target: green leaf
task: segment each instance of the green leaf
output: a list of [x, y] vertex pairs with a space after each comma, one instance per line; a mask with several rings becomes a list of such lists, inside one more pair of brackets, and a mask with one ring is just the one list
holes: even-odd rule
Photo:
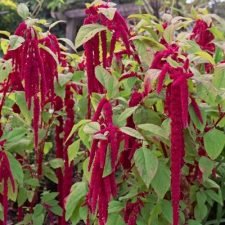
[[108, 213], [118, 213], [122, 211], [124, 207], [124, 204], [121, 202], [114, 200], [110, 202], [109, 205]]
[[57, 158], [53, 159], [49, 161], [50, 166], [54, 169], [61, 168], [64, 166], [64, 162], [63, 159]]
[[174, 36], [175, 28], [174, 24], [172, 24], [168, 26], [164, 31], [163, 36], [165, 39], [167, 43], [170, 43], [174, 40]]
[[72, 73], [68, 73], [66, 74], [59, 74], [58, 77], [59, 85], [62, 87], [70, 81], [71, 81], [71, 80], [73, 76], [73, 74]]
[[106, 177], [112, 173], [111, 158], [111, 149], [108, 144], [106, 155], [105, 162], [105, 164], [103, 174], [102, 176], [103, 178]]
[[24, 92], [16, 92], [16, 99], [15, 101], [18, 105], [21, 111], [21, 113], [24, 117], [27, 123], [29, 124], [31, 123], [32, 115], [31, 113], [28, 109], [25, 98]]
[[141, 178], [144, 182], [148, 188], [151, 182], [155, 176], [158, 168], [158, 159], [153, 152], [149, 149], [145, 147], [142, 147], [136, 151], [134, 157], [134, 161], [138, 171]]
[[99, 24], [86, 24], [88, 25], [83, 25], [78, 32], [75, 42], [75, 46], [76, 50], [78, 48], [91, 39], [98, 33], [102, 31], [107, 30], [107, 27], [104, 26]]
[[122, 114], [120, 114], [118, 119], [119, 123], [123, 121], [124, 121], [134, 113], [138, 107], [139, 106], [134, 106], [136, 107], [131, 107], [124, 110]]
[[81, 120], [76, 124], [74, 125], [69, 135], [68, 136], [67, 141], [66, 139], [66, 143], [76, 131], [82, 126], [92, 121], [88, 120]]
[[9, 50], [14, 50], [20, 47], [25, 40], [23, 37], [15, 35], [11, 35], [9, 38]]
[[117, 10], [116, 8], [98, 8], [99, 13], [103, 14], [104, 16], [110, 20], [114, 20], [113, 19]]
[[156, 174], [154, 178], [151, 183], [151, 187], [152, 186], [154, 190], [157, 194], [160, 199], [163, 199], [168, 190], [169, 190], [170, 186], [170, 171], [169, 169], [164, 162], [159, 161], [158, 169]]
[[199, 51], [194, 54], [196, 55], [203, 59], [207, 61], [213, 65], [215, 65], [215, 62], [213, 58], [209, 53], [203, 51]]
[[68, 147], [68, 155], [69, 163], [71, 163], [76, 157], [80, 148], [80, 140], [78, 140], [74, 142]]
[[64, 38], [58, 38], [59, 41], [62, 41], [66, 43], [72, 50], [76, 52], [76, 49], [74, 44], [70, 39]]
[[204, 138], [204, 144], [206, 151], [207, 152], [209, 157], [213, 160], [215, 160], [221, 153], [225, 145], [225, 136], [224, 132], [223, 132], [219, 130], [214, 128], [205, 134], [203, 138]]
[[197, 204], [194, 209], [194, 213], [195, 217], [197, 220], [201, 221], [207, 216], [208, 210], [206, 205], [204, 204], [200, 204], [202, 205]]
[[151, 124], [160, 125], [161, 123], [161, 119], [158, 113], [154, 111], [149, 109], [150, 108], [145, 108], [141, 106], [134, 112], [133, 118], [134, 122], [136, 125], [145, 124]]
[[17, 200], [19, 208], [21, 206], [26, 202], [27, 198], [27, 192], [25, 188], [24, 187], [20, 187], [22, 188], [19, 188]]
[[119, 84], [118, 80], [105, 69], [101, 66], [97, 66], [95, 69], [96, 77], [98, 80], [104, 87], [107, 91], [107, 94], [108, 98], [113, 98], [117, 96], [119, 92]]
[[107, 222], [107, 225], [118, 225], [116, 224], [121, 225], [125, 225], [125, 223], [123, 219], [119, 213], [115, 213], [117, 214], [110, 214]]
[[60, 23], [66, 23], [66, 21], [64, 20], [59, 20], [57, 21], [56, 21], [49, 26], [49, 31], [53, 28]]
[[172, 206], [170, 201], [163, 199], [161, 202], [161, 204], [162, 214], [169, 223], [172, 224], [173, 217], [172, 216]]
[[53, 200], [57, 197], [59, 193], [57, 192], [44, 192], [41, 198], [42, 202], [44, 203], [48, 203], [48, 202]]
[[44, 154], [48, 154], [50, 150], [51, 150], [53, 146], [52, 142], [45, 142], [44, 149]]
[[33, 221], [33, 225], [42, 225], [44, 222], [45, 215], [44, 208], [41, 204], [39, 204], [35, 206], [34, 211], [32, 218]]
[[147, 45], [158, 50], [162, 50], [165, 49], [165, 46], [160, 43], [152, 38], [144, 36], [140, 36], [138, 35], [130, 39], [133, 40], [136, 42], [137, 41], [141, 41], [142, 43]]
[[214, 162], [207, 157], [204, 156], [200, 158], [199, 163], [199, 167], [201, 171], [203, 174], [204, 180], [208, 178], [211, 174], [214, 167]]
[[213, 78], [213, 84], [214, 84], [216, 88], [225, 88], [225, 63], [222, 63], [215, 67]]
[[45, 177], [46, 177], [53, 182], [57, 184], [58, 183], [58, 179], [54, 171], [54, 170], [51, 169], [51, 168], [47, 166], [43, 166], [43, 172]]
[[24, 176], [23, 170], [21, 165], [17, 159], [16, 161], [16, 159], [13, 155], [8, 152], [7, 153], [8, 159], [10, 164], [10, 168], [12, 172], [14, 178], [18, 183], [19, 184], [23, 185], [21, 184], [23, 184]]
[[202, 225], [199, 221], [195, 220], [189, 220], [188, 223], [188, 225]]
[[222, 194], [221, 189], [218, 189], [218, 194], [216, 191], [209, 189], [211, 190], [206, 190], [206, 194], [214, 201], [218, 203], [222, 206], [223, 206], [223, 198]]
[[81, 202], [83, 201], [86, 195], [87, 191], [87, 186], [85, 182], [79, 182], [74, 185], [73, 184], [72, 190], [68, 197], [67, 198], [65, 209], [66, 209], [66, 215], [65, 215], [67, 222], [70, 219], [74, 211], [80, 203]]
[[50, 210], [54, 215], [58, 216], [62, 216], [63, 214], [63, 209], [59, 206], [56, 205], [56, 206], [50, 208]]
[[100, 124], [97, 122], [89, 122], [91, 123], [87, 123], [83, 128], [83, 131], [87, 134], [94, 134], [100, 131]]
[[12, 70], [12, 65], [11, 60], [6, 60], [8, 61], [6, 61], [1, 62], [0, 60], [0, 82], [2, 82], [7, 78], [9, 74]]
[[20, 3], [17, 7], [17, 11], [18, 15], [24, 19], [28, 19], [27, 18], [30, 14], [29, 10], [26, 4], [22, 3]]
[[169, 139], [169, 134], [165, 131], [167, 130], [165, 130], [159, 126], [154, 124], [142, 124], [138, 125], [138, 128], [147, 132], [151, 134], [150, 135], [159, 137], [164, 139], [168, 141]]
[[132, 137], [136, 137], [135, 138], [143, 140], [144, 139], [142, 135], [137, 131], [136, 130], [129, 127], [124, 127], [120, 128], [120, 131]]

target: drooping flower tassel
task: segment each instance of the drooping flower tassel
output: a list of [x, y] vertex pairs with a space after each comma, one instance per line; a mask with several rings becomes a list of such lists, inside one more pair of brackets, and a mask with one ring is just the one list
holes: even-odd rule
[[180, 90], [180, 86], [178, 85], [172, 85], [170, 91], [171, 89], [171, 94], [170, 92], [171, 98], [170, 107], [171, 129], [171, 182], [171, 186], [173, 213], [173, 225], [179, 225], [179, 212], [180, 192], [181, 192], [180, 188], [181, 170], [182, 160], [184, 148], [183, 126], [182, 116], [181, 99]]

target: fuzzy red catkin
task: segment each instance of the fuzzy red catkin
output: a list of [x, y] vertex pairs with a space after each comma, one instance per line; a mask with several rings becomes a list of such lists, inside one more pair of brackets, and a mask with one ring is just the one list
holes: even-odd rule
[[102, 31], [100, 34], [101, 39], [102, 53], [102, 57], [103, 67], [106, 68], [107, 64], [107, 35], [106, 31]]
[[203, 120], [201, 112], [199, 107], [197, 103], [193, 97], [191, 97], [191, 104], [194, 110], [194, 111], [198, 118], [201, 123], [203, 123]]
[[172, 173], [171, 178], [171, 189], [172, 195], [173, 217], [173, 225], [179, 225], [179, 213], [180, 191], [180, 180], [181, 172], [182, 156], [184, 149], [183, 125], [182, 116], [181, 98], [180, 91], [180, 86], [178, 85], [172, 85], [171, 88], [171, 96], [170, 107], [171, 129], [171, 169]]

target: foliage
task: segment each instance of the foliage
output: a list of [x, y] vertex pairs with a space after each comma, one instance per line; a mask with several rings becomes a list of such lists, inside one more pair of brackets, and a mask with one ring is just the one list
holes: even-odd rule
[[18, 15], [16, 11], [16, 5], [14, 1], [10, 0], [1, 0], [0, 3], [0, 13], [1, 11], [2, 15], [0, 15], [1, 22], [0, 26], [0, 30], [7, 30], [11, 32], [13, 32], [18, 24], [12, 23], [12, 21], [21, 21], [21, 19]]
[[[58, 38], [50, 32], [57, 23], [50, 25], [44, 20], [32, 18], [26, 4], [19, 4], [17, 11], [24, 20], [12, 34], [1, 31], [4, 36], [0, 44], [3, 57], [0, 61], [1, 98], [0, 111], [1, 120], [0, 129], [0, 224], [5, 225], [11, 223], [19, 225], [38, 224], [76, 224], [80, 223], [102, 225], [120, 224], [135, 225], [176, 225], [180, 224], [197, 225], [221, 224], [224, 220], [224, 180], [225, 114], [224, 95], [225, 81], [223, 20], [205, 9], [193, 9], [189, 17], [175, 16], [165, 14], [162, 21], [150, 14], [139, 14], [130, 16], [133, 26], [128, 27], [127, 22], [111, 3], [97, 1], [87, 6], [85, 22], [79, 31], [75, 43], [63, 38]], [[83, 45], [84, 53], [68, 53], [68, 46], [74, 50]]]

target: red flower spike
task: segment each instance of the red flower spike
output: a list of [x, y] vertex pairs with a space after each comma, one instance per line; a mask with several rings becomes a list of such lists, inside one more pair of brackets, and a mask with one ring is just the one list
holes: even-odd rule
[[107, 35], [106, 31], [102, 31], [100, 34], [101, 38], [102, 51], [102, 55], [103, 67], [106, 68], [107, 64]]
[[180, 176], [182, 160], [182, 157], [184, 149], [183, 128], [182, 113], [181, 104], [180, 87], [178, 86], [172, 85], [171, 88], [171, 99], [174, 99], [170, 102], [170, 106], [171, 128], [171, 173], [172, 171], [171, 180], [172, 204], [173, 208], [173, 225], [179, 225], [179, 212], [180, 190]]
[[194, 110], [194, 111], [198, 118], [201, 123], [203, 123], [203, 120], [201, 112], [199, 107], [197, 103], [193, 97], [191, 97], [191, 104]]

